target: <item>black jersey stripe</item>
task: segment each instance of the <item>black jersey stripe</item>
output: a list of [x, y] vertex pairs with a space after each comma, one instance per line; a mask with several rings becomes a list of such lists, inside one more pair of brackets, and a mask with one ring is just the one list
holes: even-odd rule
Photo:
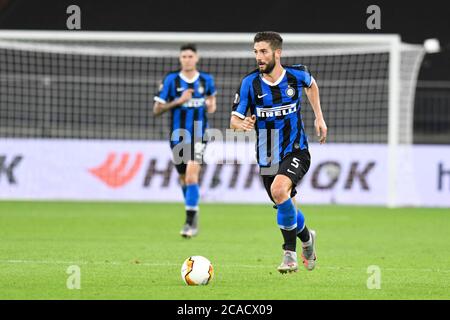
[[282, 103], [282, 99], [281, 90], [279, 86], [277, 85], [275, 86], [270, 86], [270, 89], [272, 97], [272, 101], [273, 105], [280, 104]]
[[257, 140], [255, 145], [256, 151], [256, 158], [258, 163], [262, 162], [261, 161], [260, 159], [259, 144], [259, 132], [258, 125], [255, 125], [256, 136], [256, 140]]
[[299, 96], [298, 87], [298, 82], [295, 76], [290, 73], [291, 72], [286, 72], [288, 81], [288, 85], [294, 89], [295, 90], [295, 94], [294, 95], [291, 99], [293, 100], [291, 101], [297, 101], [297, 100]]
[[202, 76], [199, 77], [200, 87], [204, 88], [203, 89], [203, 90], [204, 91], [199, 93], [203, 95], [204, 93], [206, 97], [207, 93], [206, 88], [206, 79]]
[[248, 101], [247, 105], [246, 110], [250, 110], [251, 115], [256, 115], [256, 105], [257, 104], [253, 103], [254, 96], [253, 98], [249, 89], [249, 91], [247, 101]]
[[[297, 126], [299, 127], [298, 140], [298, 142], [300, 147], [302, 146], [301, 141], [302, 143], [302, 139], [304, 139], [304, 145], [307, 149], [308, 147], [308, 142], [306, 136], [306, 134], [304, 130], [302, 117], [303, 116], [299, 115], [298, 122]], [[297, 142], [297, 139], [296, 140]]]
[[172, 149], [174, 145], [174, 141], [172, 141], [172, 137], [171, 136], [175, 128], [174, 127], [174, 116], [173, 112], [170, 112], [170, 125], [171, 123], [170, 132], [170, 136], [169, 138], [171, 147]]
[[304, 145], [307, 149], [308, 147], [308, 141], [306, 133], [304, 129], [302, 118], [300, 116], [300, 120], [302, 127], [302, 134], [304, 141]]
[[205, 136], [206, 134], [208, 120], [207, 117], [207, 112], [206, 108], [203, 109], [202, 122], [202, 132]]
[[285, 153], [287, 149], [290, 142], [291, 133], [291, 129], [290, 118], [285, 118], [284, 121], [284, 123], [282, 131], [283, 135], [282, 148], [282, 153], [284, 153], [280, 155], [280, 160], [285, 156], [284, 152]]
[[178, 88], [182, 87], [181, 86], [181, 80], [179, 75], [177, 75], [177, 77], [175, 79], [175, 87], [174, 92], [175, 90], [175, 96], [176, 98], [180, 97], [182, 92], [178, 91]]
[[298, 111], [297, 128], [297, 135], [294, 141], [294, 143], [298, 143], [299, 147], [301, 143], [301, 141], [300, 141], [303, 134], [302, 121], [302, 119], [299, 111]]
[[267, 155], [268, 163], [271, 163], [273, 145], [275, 145], [275, 142], [272, 142], [272, 135], [274, 132], [275, 125], [275, 121], [266, 121], [266, 134], [267, 140], [266, 138], [267, 144]]
[[[177, 129], [186, 129], [186, 115], [187, 109], [183, 108], [180, 108], [180, 127]], [[181, 138], [181, 133], [180, 136]]]
[[253, 89], [254, 93], [255, 103], [260, 106], [263, 105], [263, 100], [261, 97], [263, 94], [260, 77], [258, 76], [259, 77], [255, 77], [255, 78], [252, 82]]

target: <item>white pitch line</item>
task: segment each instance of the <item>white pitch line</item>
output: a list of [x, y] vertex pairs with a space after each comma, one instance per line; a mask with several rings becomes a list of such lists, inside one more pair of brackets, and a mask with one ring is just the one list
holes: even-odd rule
[[[157, 263], [135, 262], [101, 261], [70, 261], [48, 260], [0, 260], [0, 264], [50, 264], [73, 265], [114, 265], [119, 266], [134, 265], [150, 267], [178, 267], [182, 264], [168, 263]], [[388, 268], [380, 267], [381, 270], [390, 271], [397, 271], [402, 272], [406, 271], [423, 272], [450, 273], [449, 269], [414, 268]], [[239, 268], [262, 269], [272, 269], [274, 265], [256, 265], [234, 264], [226, 264], [219, 266], [222, 268]], [[334, 271], [347, 270], [357, 270], [364, 271], [367, 269], [363, 267], [348, 267], [326, 266], [318, 266], [317, 269], [336, 270]]]
[[69, 261], [47, 260], [0, 260], [0, 264], [52, 264], [75, 265], [134, 265], [155, 266], [153, 267], [162, 266], [177, 266], [177, 264], [165, 263], [151, 263], [131, 262], [103, 261], [105, 262], [97, 261]]

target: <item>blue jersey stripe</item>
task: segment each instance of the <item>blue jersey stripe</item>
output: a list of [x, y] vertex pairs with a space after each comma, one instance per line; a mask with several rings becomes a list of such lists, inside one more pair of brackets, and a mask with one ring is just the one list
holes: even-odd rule
[[180, 128], [180, 117], [181, 109], [179, 108], [175, 108], [172, 113], [172, 129], [171, 134], [173, 133], [172, 137], [171, 138], [171, 145], [177, 144], [179, 141], [180, 140], [179, 133], [178, 129]]
[[258, 155], [259, 155], [258, 160], [257, 158], [258, 162], [261, 166], [266, 166], [268, 165], [267, 156], [267, 137], [266, 122], [264, 121], [258, 121], [258, 137], [257, 141]]
[[282, 120], [276, 120], [274, 121], [275, 125], [275, 132], [273, 133], [274, 137], [273, 139], [274, 143], [273, 150], [277, 153], [273, 154], [272, 161], [273, 164], [279, 163], [282, 157], [283, 151], [283, 143], [286, 132], [285, 134], [284, 129], [284, 119], [280, 119]]
[[275, 122], [273, 121], [266, 121], [265, 124], [266, 130], [267, 152], [267, 162], [270, 162], [273, 155], [274, 144], [273, 137], [273, 130], [275, 126]]
[[172, 86], [173, 96], [174, 97], [173, 100], [180, 97], [182, 92], [178, 89], [182, 88], [182, 81], [180, 77], [179, 78], [179, 74], [178, 76], [174, 78], [174, 85]]
[[287, 154], [291, 153], [293, 149], [293, 145], [294, 143], [298, 143], [296, 140], [298, 133], [298, 129], [297, 124], [299, 120], [298, 117], [292, 117], [288, 120], [290, 121], [290, 126], [291, 130], [290, 135], [290, 142], [286, 148], [284, 152], [284, 156]]
[[301, 131], [302, 129], [301, 140], [300, 147], [302, 150], [308, 148], [308, 145], [307, 136], [305, 132], [304, 126], [301, 116], [299, 120], [299, 121], [301, 124]]

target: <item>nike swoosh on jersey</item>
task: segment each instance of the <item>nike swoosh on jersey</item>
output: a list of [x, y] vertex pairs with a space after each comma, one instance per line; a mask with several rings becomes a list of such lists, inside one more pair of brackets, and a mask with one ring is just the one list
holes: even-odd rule
[[265, 94], [260, 96], [259, 94], [258, 97], [259, 99], [262, 98], [267, 95], [267, 93]]
[[178, 93], [179, 92], [180, 92], [184, 90], [184, 88], [178, 88], [176, 89]]

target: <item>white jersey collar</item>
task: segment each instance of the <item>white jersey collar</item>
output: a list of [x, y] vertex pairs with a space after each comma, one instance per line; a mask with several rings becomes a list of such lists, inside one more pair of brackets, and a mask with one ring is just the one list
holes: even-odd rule
[[183, 75], [181, 71], [179, 73], [180, 78], [186, 82], [189, 83], [193, 83], [199, 78], [200, 74], [198, 71], [192, 79], [188, 79], [187, 77]]
[[275, 86], [279, 84], [282, 80], [284, 77], [286, 73], [286, 69], [283, 69], [283, 71], [280, 77], [274, 82], [273, 83], [265, 79], [261, 73], [260, 76], [263, 82], [264, 82], [268, 85], [271, 86]]

